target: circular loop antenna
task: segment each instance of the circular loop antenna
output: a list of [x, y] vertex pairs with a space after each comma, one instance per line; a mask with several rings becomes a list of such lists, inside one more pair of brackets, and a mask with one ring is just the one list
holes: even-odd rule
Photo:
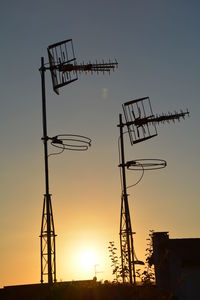
[[65, 150], [80, 151], [84, 151], [88, 149], [91, 145], [91, 139], [87, 137], [79, 135], [69, 134], [61, 134], [51, 138], [51, 144], [55, 147]]
[[161, 169], [166, 167], [167, 163], [165, 160], [159, 159], [135, 159], [137, 160], [130, 161], [126, 163], [127, 169], [130, 170], [140, 170], [138, 171], [145, 170], [154, 170]]

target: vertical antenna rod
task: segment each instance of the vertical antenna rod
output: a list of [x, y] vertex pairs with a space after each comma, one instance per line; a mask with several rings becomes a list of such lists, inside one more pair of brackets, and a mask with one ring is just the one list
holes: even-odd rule
[[44, 275], [48, 275], [48, 283], [52, 283], [56, 281], [56, 277], [55, 254], [55, 234], [53, 218], [51, 199], [51, 195], [49, 192], [49, 181], [48, 158], [48, 142], [47, 127], [46, 108], [46, 104], [45, 81], [45, 72], [44, 59], [42, 56], [41, 61], [41, 66], [40, 70], [41, 76], [42, 98], [42, 111], [43, 131], [43, 135], [42, 139], [44, 144], [44, 150], [45, 172], [45, 190], [43, 206], [42, 222], [40, 240], [41, 238], [41, 283], [45, 282], [44, 281]]
[[122, 270], [122, 274], [123, 282], [127, 281], [131, 284], [136, 283], [135, 272], [134, 252], [133, 241], [133, 234], [131, 224], [130, 214], [129, 209], [127, 189], [126, 182], [126, 176], [125, 169], [126, 165], [125, 163], [124, 146], [123, 131], [122, 114], [120, 114], [119, 117], [120, 136], [121, 156], [121, 164], [120, 164], [122, 175], [122, 180], [123, 188], [121, 200], [121, 204], [120, 227], [120, 240], [121, 254]]

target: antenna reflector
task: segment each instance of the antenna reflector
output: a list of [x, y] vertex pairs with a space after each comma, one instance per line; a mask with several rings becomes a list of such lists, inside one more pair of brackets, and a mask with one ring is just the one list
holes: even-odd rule
[[73, 44], [72, 39], [68, 39], [68, 40], [61, 41], [61, 42], [50, 45], [47, 49], [49, 60], [51, 74], [52, 80], [53, 89], [56, 94], [59, 94], [59, 88], [64, 86], [78, 79], [77, 72], [67, 72], [67, 73], [62, 71], [65, 67], [67, 65], [73, 66], [71, 67], [72, 69], [75, 64], [76, 66], [76, 60], [74, 52]]
[[149, 97], [145, 97], [137, 99], [126, 102], [122, 105], [126, 122], [125, 124], [127, 127], [130, 139], [131, 145], [144, 141], [151, 138], [155, 136], [157, 136], [157, 132], [156, 125], [153, 123], [149, 123], [149, 120], [154, 117]]

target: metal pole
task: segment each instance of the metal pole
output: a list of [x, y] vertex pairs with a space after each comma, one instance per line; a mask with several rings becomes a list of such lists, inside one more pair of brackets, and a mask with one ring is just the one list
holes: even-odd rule
[[[134, 256], [133, 240], [131, 222], [129, 208], [128, 202], [128, 198], [126, 182], [126, 173], [125, 166], [126, 168], [125, 159], [124, 148], [123, 129], [122, 114], [120, 114], [119, 117], [120, 136], [121, 154], [121, 164], [120, 166], [122, 170], [123, 193], [122, 198], [122, 203], [121, 210], [123, 210], [123, 203], [124, 201], [125, 217], [126, 237], [127, 249], [128, 253], [128, 263], [129, 279], [131, 285], [134, 281], [134, 285], [136, 281], [135, 275]], [[123, 260], [124, 258], [123, 251], [125, 251], [122, 244], [122, 235], [123, 235], [122, 231], [123, 223], [122, 225], [122, 220], [123, 216], [121, 214], [120, 230], [121, 253], [122, 261], [122, 268], [124, 268], [125, 264]], [[120, 213], [123, 214], [123, 211]]]
[[49, 195], [49, 184], [48, 159], [48, 142], [47, 127], [46, 108], [46, 101], [45, 82], [45, 72], [44, 59], [45, 58], [41, 57], [41, 75], [42, 93], [42, 111], [43, 129], [43, 137], [42, 137], [44, 144], [44, 151], [45, 169], [45, 179], [46, 195]]
[[[48, 159], [48, 141], [47, 128], [46, 107], [46, 102], [45, 81], [45, 72], [44, 59], [45, 58], [41, 57], [41, 70], [40, 68], [41, 74], [42, 98], [42, 110], [43, 130], [43, 135], [42, 139], [44, 144], [44, 151], [45, 171], [45, 197], [44, 201], [46, 201], [46, 219], [47, 225], [46, 223], [47, 229], [46, 235], [47, 239], [47, 255], [48, 275], [48, 283], [52, 283], [53, 282], [52, 278], [52, 274], [51, 247], [51, 222], [50, 218], [51, 202], [51, 196], [49, 193], [49, 180]], [[43, 257], [41, 257], [42, 261]], [[43, 274], [43, 269], [42, 272]]]

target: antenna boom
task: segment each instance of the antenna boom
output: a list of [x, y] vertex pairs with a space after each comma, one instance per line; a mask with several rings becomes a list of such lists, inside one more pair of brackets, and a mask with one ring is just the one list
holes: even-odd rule
[[110, 72], [110, 70], [114, 70], [118, 65], [118, 63], [116, 62], [111, 62], [107, 63], [100, 63], [90, 64], [92, 63], [84, 64], [66, 64], [64, 65], [62, 64], [57, 67], [59, 71], [65, 73], [65, 72], [69, 73], [74, 71], [85, 72], [106, 72]]
[[[181, 118], [185, 119], [185, 116], [189, 116], [189, 111], [185, 111], [187, 112], [183, 112], [171, 114], [172, 113], [165, 114], [158, 116], [155, 117], [153, 116], [145, 120], [139, 119], [141, 120], [138, 120], [141, 124], [141, 126], [148, 123], [154, 124], [158, 124], [162, 123], [164, 124], [166, 122], [178, 120], [178, 122]], [[136, 119], [135, 121], [135, 125], [137, 126], [140, 124], [137, 124], [137, 120]]]

